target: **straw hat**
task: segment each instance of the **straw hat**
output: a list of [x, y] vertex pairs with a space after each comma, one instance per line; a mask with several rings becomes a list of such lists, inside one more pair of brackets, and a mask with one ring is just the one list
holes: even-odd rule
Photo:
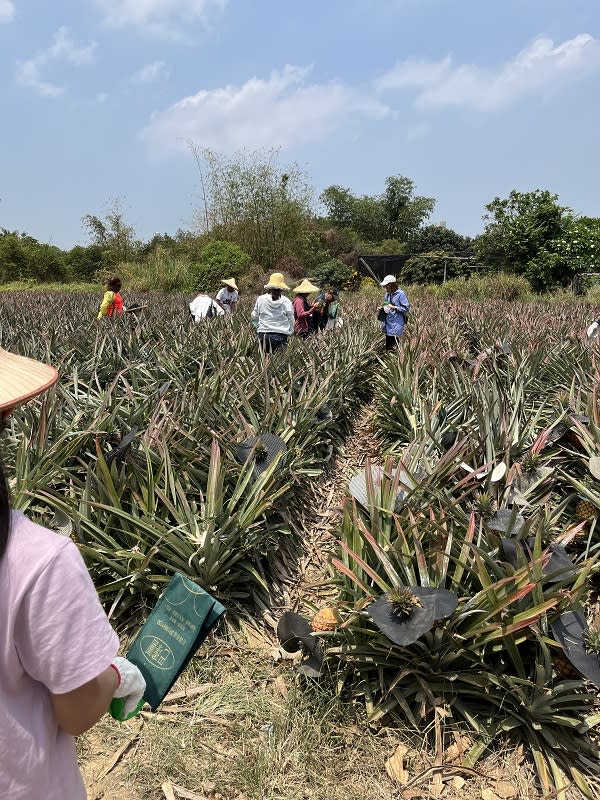
[[264, 287], [266, 289], [272, 289], [272, 288], [284, 290], [289, 290], [289, 287], [285, 284], [284, 277], [282, 273], [277, 272], [272, 274], [268, 282]]
[[221, 283], [235, 290], [235, 291], [239, 291], [236, 283], [235, 278], [227, 278], [229, 279], [225, 279], [221, 280]]
[[319, 291], [319, 287], [317, 287], [313, 284], [307, 279], [303, 279], [301, 283], [293, 289], [294, 293], [301, 294], [308, 294]]
[[0, 348], [0, 411], [7, 410], [24, 403], [42, 393], [52, 386], [58, 380], [58, 374], [55, 368], [28, 358], [16, 355]]

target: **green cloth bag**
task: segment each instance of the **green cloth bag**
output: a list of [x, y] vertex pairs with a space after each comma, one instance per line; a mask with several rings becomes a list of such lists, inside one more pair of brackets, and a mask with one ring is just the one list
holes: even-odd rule
[[[180, 573], [176, 573], [171, 580], [139, 632], [127, 655], [128, 659], [140, 669], [146, 681], [144, 699], [154, 711], [160, 704], [207, 636], [227, 610], [196, 583]], [[118, 714], [118, 708], [113, 710]]]

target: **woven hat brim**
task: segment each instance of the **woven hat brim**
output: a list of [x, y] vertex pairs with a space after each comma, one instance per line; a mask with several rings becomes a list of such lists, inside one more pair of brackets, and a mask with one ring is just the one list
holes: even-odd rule
[[269, 283], [265, 285], [264, 286], [265, 289], [279, 289], [287, 291], [289, 291], [289, 287], [284, 283]]
[[310, 281], [305, 281], [301, 282], [298, 286], [293, 289], [293, 293], [311, 294], [309, 293], [319, 292], [319, 287], [314, 286]]
[[237, 291], [238, 291], [238, 288], [236, 283], [234, 279], [222, 279], [221, 283]]
[[55, 384], [58, 378], [58, 372], [54, 367], [25, 357], [16, 355], [0, 348], [0, 412], [23, 404], [43, 393]]

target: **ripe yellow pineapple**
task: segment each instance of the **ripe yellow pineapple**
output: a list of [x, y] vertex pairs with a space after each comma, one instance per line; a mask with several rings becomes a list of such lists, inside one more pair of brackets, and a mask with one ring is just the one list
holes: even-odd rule
[[339, 626], [341, 621], [337, 612], [335, 609], [328, 607], [324, 607], [317, 612], [311, 621], [311, 629], [316, 632], [336, 630]]

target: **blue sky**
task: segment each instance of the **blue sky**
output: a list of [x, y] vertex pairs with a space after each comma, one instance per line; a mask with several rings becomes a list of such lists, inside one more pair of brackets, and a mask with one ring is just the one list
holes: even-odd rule
[[191, 226], [198, 199], [197, 172], [186, 141], [228, 153], [238, 148], [281, 147], [281, 161], [298, 161], [318, 191], [335, 182], [359, 193], [379, 193], [387, 175], [400, 174], [413, 178], [418, 192], [438, 199], [433, 221], [444, 221], [464, 234], [479, 232], [485, 203], [514, 189], [550, 188], [578, 213], [600, 216], [600, 160], [597, 155], [600, 126], [600, 3], [594, 0], [286, 0], [25, 0], [0, 0], [0, 86], [3, 112], [0, 128], [0, 227], [22, 230], [63, 247], [86, 241], [79, 219], [86, 213], [102, 214], [111, 198], [121, 197], [128, 219], [142, 238]]

